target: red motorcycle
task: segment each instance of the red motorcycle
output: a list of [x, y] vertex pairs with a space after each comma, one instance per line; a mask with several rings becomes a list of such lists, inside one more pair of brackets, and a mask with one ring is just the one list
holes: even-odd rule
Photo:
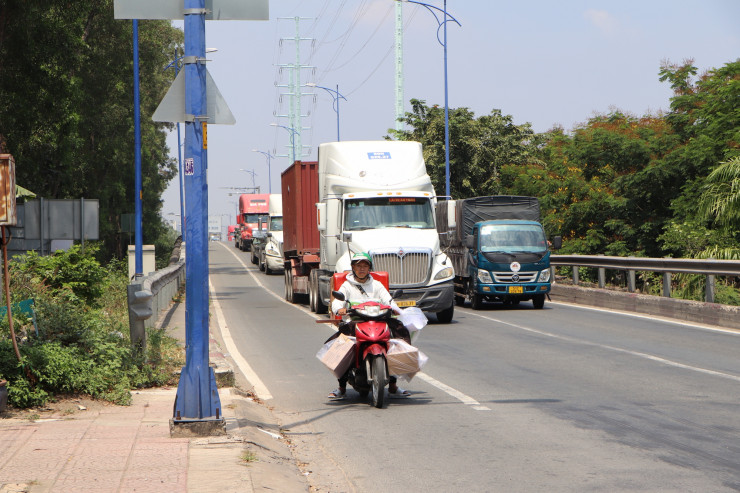
[[[389, 346], [389, 342], [392, 337], [408, 337], [408, 333], [397, 333], [406, 331], [392, 317], [393, 313], [390, 306], [382, 304], [376, 301], [365, 301], [358, 304], [350, 305], [346, 310], [353, 322], [340, 327], [340, 332], [356, 337], [355, 357], [348, 371], [348, 382], [362, 397], [366, 397], [371, 390], [373, 394], [373, 405], [377, 408], [383, 408], [385, 396], [385, 387], [389, 382], [389, 376], [386, 356]], [[342, 301], [346, 301], [343, 292], [333, 291], [333, 297]]]

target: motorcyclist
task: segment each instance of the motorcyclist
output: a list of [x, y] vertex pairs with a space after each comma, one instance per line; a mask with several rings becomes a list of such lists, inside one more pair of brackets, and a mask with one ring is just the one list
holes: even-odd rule
[[[348, 274], [344, 283], [340, 286], [339, 291], [344, 294], [346, 300], [370, 299], [376, 299], [383, 304], [391, 306], [394, 313], [400, 314], [401, 310], [381, 282], [374, 279], [371, 274], [372, 266], [372, 259], [368, 253], [360, 252], [352, 255], [351, 261], [352, 273]], [[347, 379], [346, 375], [338, 379], [338, 388], [328, 393], [328, 399], [339, 400], [346, 398], [346, 389]], [[393, 397], [410, 397], [409, 392], [397, 386], [397, 378], [390, 375], [388, 393]], [[395, 319], [390, 321], [389, 327], [396, 337], [400, 337], [409, 342], [409, 334], [406, 328]], [[344, 316], [347, 312], [346, 304], [343, 300], [334, 299], [331, 305], [331, 312], [339, 316]], [[354, 324], [350, 322], [340, 325], [338, 333], [328, 339], [330, 340], [340, 333], [354, 336]]]

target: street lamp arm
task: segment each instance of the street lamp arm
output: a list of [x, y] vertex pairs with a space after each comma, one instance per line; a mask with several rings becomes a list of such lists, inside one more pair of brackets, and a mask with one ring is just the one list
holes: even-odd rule
[[[434, 16], [438, 24], [437, 35], [437, 39], [441, 46], [445, 46], [445, 42], [440, 39], [440, 31], [448, 21], [453, 21], [461, 27], [460, 22], [453, 16], [446, 11], [435, 6], [421, 2], [413, 0], [395, 0], [398, 1], [402, 1], [407, 3], [411, 3], [423, 6]], [[445, 16], [444, 20], [441, 20], [437, 12], [441, 12]]]

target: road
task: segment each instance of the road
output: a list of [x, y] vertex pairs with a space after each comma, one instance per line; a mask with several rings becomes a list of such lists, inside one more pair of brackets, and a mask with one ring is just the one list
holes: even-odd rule
[[433, 316], [416, 343], [430, 359], [423, 372], [402, 386], [413, 394], [410, 399], [392, 399], [384, 409], [375, 409], [350, 389], [348, 401], [328, 402], [326, 395], [337, 383], [314, 355], [333, 330], [328, 324], [318, 324], [306, 305], [292, 305], [283, 300], [283, 275], [265, 276], [249, 261], [249, 252], [239, 252], [230, 243], [210, 242], [210, 275], [214, 312], [227, 340], [228, 349], [259, 394], [278, 416], [311, 483], [319, 491], [465, 491], [469, 492], [676, 491], [708, 492], [740, 491], [740, 414], [737, 410], [740, 381], [740, 332], [548, 302], [543, 310], [533, 310], [529, 302], [507, 309], [494, 304], [481, 311], [459, 308], [451, 324], [436, 324]]

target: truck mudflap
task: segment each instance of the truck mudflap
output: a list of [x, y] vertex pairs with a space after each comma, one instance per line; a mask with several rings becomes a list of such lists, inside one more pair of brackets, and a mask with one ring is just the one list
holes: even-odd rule
[[[395, 299], [396, 303], [402, 308], [410, 306], [415, 306], [424, 311], [433, 312], [440, 312], [450, 308], [453, 302], [454, 294], [454, 288], [452, 280], [438, 284], [417, 288], [403, 288], [403, 294]], [[393, 293], [395, 289], [392, 285], [389, 292]]]

